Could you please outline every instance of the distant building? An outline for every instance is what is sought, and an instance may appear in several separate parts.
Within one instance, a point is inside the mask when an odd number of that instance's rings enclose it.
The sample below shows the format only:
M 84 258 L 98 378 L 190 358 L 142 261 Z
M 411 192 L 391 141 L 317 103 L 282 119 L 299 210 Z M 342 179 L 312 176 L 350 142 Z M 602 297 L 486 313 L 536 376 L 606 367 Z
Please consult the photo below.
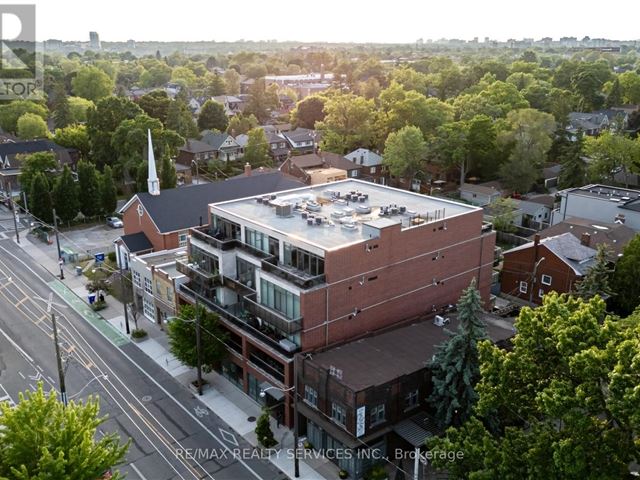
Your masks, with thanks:
M 460 196 L 462 199 L 476 206 L 486 206 L 498 200 L 502 196 L 502 192 L 496 188 L 473 184 L 465 183 L 459 187 Z
M 101 50 L 101 44 L 99 36 L 97 32 L 93 31 L 89 32 L 89 39 L 90 37 L 89 46 L 90 50 L 97 51 Z

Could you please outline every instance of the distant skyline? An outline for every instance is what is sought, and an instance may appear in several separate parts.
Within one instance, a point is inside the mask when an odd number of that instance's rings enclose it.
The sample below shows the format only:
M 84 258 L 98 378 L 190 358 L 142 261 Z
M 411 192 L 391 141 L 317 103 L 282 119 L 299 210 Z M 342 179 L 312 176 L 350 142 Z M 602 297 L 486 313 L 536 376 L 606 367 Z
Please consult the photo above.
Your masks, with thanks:
M 532 2 L 493 0 L 458 0 L 440 2 L 419 0 L 371 1 L 327 0 L 319 2 L 286 3 L 251 0 L 236 3 L 230 2 L 183 0 L 176 2 L 160 2 L 112 0 L 108 3 L 77 0 L 36 0 L 38 40 L 89 41 L 89 31 L 98 31 L 101 41 L 206 41 L 267 40 L 315 42 L 337 42 L 412 43 L 419 39 L 456 38 L 470 40 L 477 36 L 481 42 L 486 37 L 497 40 L 551 37 L 555 39 L 565 36 L 634 40 L 640 39 L 640 29 L 636 26 L 640 15 L 640 0 L 622 0 L 613 4 L 584 0 L 578 3 L 559 0 L 539 0 Z M 14 0 L 10 3 L 35 3 L 27 1 Z

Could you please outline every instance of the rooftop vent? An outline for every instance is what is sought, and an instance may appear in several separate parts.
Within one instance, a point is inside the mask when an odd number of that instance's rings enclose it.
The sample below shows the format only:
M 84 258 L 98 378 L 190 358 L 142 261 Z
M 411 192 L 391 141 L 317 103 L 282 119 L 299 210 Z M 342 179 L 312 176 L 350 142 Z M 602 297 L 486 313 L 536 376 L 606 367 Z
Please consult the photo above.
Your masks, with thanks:
M 292 216 L 293 210 L 293 206 L 292 204 L 288 202 L 284 202 L 284 203 L 277 205 L 276 206 L 276 215 L 279 217 L 288 217 Z
M 314 223 L 313 217 L 309 217 L 311 218 L 307 218 L 307 224 L 310 226 L 312 226 Z
M 356 229 L 357 227 L 355 223 L 352 222 L 342 223 L 342 228 L 344 228 L 346 230 L 352 231 Z
M 261 197 L 257 197 L 256 200 L 257 203 L 261 204 L 263 203 L 263 199 Z
M 315 221 L 316 225 L 321 225 L 323 221 L 322 217 L 315 217 Z
M 271 194 L 270 197 L 271 200 L 274 200 L 278 197 L 274 194 Z

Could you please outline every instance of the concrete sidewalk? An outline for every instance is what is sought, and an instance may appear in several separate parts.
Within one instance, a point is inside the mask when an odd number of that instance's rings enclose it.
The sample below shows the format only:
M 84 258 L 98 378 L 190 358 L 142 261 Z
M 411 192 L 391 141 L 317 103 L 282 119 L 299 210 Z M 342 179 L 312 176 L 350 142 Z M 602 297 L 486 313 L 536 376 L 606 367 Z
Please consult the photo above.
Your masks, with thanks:
M 256 425 L 255 420 L 261 413 L 262 406 L 246 395 L 228 380 L 215 372 L 203 375 L 209 384 L 199 399 L 202 403 L 221 418 L 235 431 L 255 447 L 258 443 L 254 431 Z M 111 296 L 107 296 L 107 308 L 97 313 L 88 308 L 88 293 L 85 287 L 86 277 L 76 275 L 70 266 L 63 266 L 65 279 L 50 282 L 51 287 L 59 293 L 73 308 L 117 345 L 130 342 L 130 337 L 126 333 L 123 304 Z M 148 331 L 148 337 L 137 344 L 140 349 L 186 388 L 196 379 L 196 371 L 184 365 L 170 353 L 166 335 L 160 326 L 139 315 L 138 326 Z M 55 245 L 36 244 L 21 236 L 20 247 L 37 262 L 54 275 L 59 275 L 59 266 L 56 260 L 57 255 Z M 337 479 L 339 468 L 327 459 L 300 459 L 300 478 L 310 480 Z M 278 448 L 291 449 L 294 443 L 293 432 L 284 426 L 278 426 L 275 419 L 271 419 L 272 432 L 279 443 Z M 293 460 L 287 455 L 271 455 L 270 461 L 291 478 L 295 478 Z

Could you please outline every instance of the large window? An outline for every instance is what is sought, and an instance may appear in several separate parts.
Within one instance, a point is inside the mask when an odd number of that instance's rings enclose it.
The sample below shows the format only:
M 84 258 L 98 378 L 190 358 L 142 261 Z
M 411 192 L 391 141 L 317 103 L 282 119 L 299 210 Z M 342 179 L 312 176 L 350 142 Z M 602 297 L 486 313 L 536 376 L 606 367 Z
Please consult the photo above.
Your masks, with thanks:
M 376 425 L 385 421 L 385 405 L 381 404 L 374 407 L 370 410 L 370 425 L 372 426 Z
M 217 257 L 191 244 L 191 263 L 195 264 L 198 268 L 204 271 L 209 273 L 216 274 L 219 272 L 219 262 Z
M 260 303 L 281 313 L 289 319 L 296 319 L 300 317 L 300 300 L 298 296 L 262 278 L 260 282 L 261 290 L 261 296 Z
M 214 237 L 221 240 L 226 239 L 240 239 L 241 235 L 241 227 L 240 225 L 213 214 L 212 219 L 212 232 Z
M 153 286 L 151 281 L 149 278 L 145 277 L 144 280 L 144 288 L 145 292 L 150 293 L 148 294 L 153 294 Z
M 317 400 L 318 398 L 317 391 L 313 388 L 308 385 L 305 385 L 304 392 L 304 400 L 312 406 L 317 408 Z
M 284 264 L 313 276 L 324 274 L 324 259 L 306 251 L 298 248 L 290 244 L 286 243 L 284 245 Z
M 245 243 L 263 252 L 273 255 L 279 255 L 279 241 L 261 232 L 245 227 Z
M 154 321 L 155 321 L 155 308 L 154 303 L 147 299 L 148 298 L 143 298 L 143 312 L 146 317 Z
M 250 288 L 255 289 L 255 271 L 256 267 L 251 263 L 239 257 L 236 257 L 236 264 L 238 281 Z
M 133 281 L 136 287 L 140 288 L 142 287 L 141 280 L 141 276 L 139 272 L 137 271 L 133 271 Z
M 332 401 L 332 409 L 331 416 L 334 421 L 340 425 L 344 427 L 346 424 L 346 412 L 345 408 L 338 404 Z

